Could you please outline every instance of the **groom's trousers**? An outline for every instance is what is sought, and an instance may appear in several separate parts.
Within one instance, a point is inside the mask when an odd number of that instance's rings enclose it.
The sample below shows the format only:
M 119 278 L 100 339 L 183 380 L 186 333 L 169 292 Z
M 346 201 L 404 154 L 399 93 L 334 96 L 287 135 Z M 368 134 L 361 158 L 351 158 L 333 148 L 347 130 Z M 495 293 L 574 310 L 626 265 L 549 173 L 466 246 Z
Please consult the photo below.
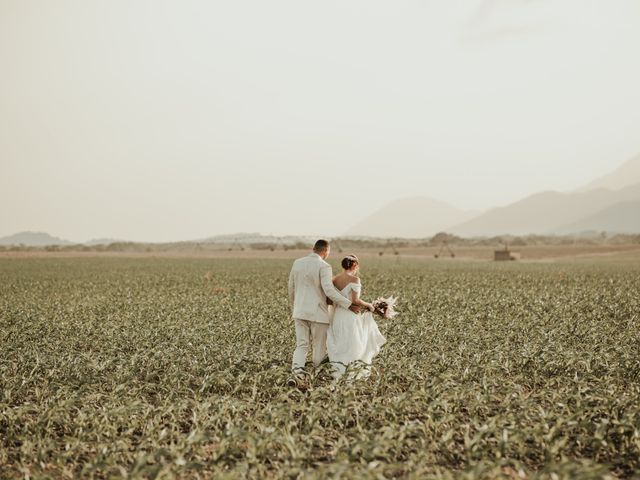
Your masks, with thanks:
M 307 354 L 310 348 L 312 349 L 312 359 L 315 366 L 318 366 L 327 355 L 326 343 L 329 324 L 298 319 L 294 319 L 296 335 L 296 348 L 293 355 L 292 366 L 292 370 L 295 374 L 305 367 Z

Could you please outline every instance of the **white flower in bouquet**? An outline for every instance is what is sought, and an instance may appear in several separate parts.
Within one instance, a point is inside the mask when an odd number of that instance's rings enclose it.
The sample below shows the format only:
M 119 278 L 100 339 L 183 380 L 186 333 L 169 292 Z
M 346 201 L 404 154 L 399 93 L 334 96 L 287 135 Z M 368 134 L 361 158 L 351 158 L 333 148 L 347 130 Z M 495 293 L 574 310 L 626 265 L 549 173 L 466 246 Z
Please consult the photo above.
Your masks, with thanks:
M 394 310 L 397 301 L 397 297 L 389 296 L 391 297 L 385 298 L 381 297 L 375 300 L 372 304 L 374 308 L 374 313 L 380 316 L 385 319 L 390 319 L 396 316 L 398 312 Z

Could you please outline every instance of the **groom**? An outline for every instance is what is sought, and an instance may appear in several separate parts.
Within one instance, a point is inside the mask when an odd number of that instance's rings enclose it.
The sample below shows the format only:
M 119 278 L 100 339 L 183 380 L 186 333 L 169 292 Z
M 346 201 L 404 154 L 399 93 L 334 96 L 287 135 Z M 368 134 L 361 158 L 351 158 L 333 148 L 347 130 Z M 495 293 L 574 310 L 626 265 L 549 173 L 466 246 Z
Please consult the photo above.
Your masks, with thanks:
M 327 240 L 318 240 L 315 244 L 312 253 L 295 261 L 290 273 L 288 285 L 289 299 L 292 306 L 292 315 L 295 323 L 296 341 L 296 348 L 293 355 L 292 368 L 294 375 L 301 374 L 304 370 L 307 353 L 312 345 L 312 357 L 314 365 L 318 366 L 327 355 L 326 342 L 329 323 L 328 298 L 334 303 L 357 312 L 359 308 L 351 303 L 351 301 L 339 293 L 332 283 L 332 270 L 330 265 L 325 261 L 330 253 L 330 246 Z

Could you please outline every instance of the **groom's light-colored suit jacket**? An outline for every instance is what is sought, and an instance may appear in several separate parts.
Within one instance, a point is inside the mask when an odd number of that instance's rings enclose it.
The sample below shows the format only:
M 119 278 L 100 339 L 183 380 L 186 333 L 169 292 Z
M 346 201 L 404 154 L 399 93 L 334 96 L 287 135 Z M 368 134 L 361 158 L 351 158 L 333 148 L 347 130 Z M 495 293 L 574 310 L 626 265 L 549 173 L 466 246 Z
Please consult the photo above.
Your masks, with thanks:
M 329 315 L 327 303 L 327 297 L 337 304 L 347 308 L 351 306 L 351 301 L 342 295 L 334 286 L 332 282 L 332 267 L 314 252 L 307 256 L 296 260 L 293 265 L 288 281 L 289 299 L 293 307 L 293 319 L 307 320 L 322 323 L 329 323 Z

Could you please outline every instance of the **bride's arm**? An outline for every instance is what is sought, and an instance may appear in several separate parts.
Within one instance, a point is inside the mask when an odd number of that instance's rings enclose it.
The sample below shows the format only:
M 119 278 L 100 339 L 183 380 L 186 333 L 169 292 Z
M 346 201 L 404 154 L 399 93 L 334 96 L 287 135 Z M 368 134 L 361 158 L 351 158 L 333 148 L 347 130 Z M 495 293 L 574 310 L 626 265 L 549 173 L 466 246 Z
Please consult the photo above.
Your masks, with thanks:
M 351 296 L 352 304 L 365 308 L 372 312 L 374 311 L 373 305 L 362 300 L 359 296 L 359 290 L 353 289 L 351 292 Z

